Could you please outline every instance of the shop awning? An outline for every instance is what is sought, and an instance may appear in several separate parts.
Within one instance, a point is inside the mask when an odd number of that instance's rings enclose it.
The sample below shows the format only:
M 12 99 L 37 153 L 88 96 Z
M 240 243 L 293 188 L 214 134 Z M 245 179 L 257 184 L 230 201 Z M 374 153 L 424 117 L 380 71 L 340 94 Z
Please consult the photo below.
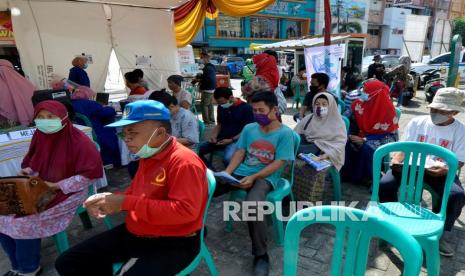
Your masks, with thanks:
M 273 50 L 294 49 L 299 49 L 317 46 L 324 45 L 324 36 L 317 36 L 315 37 L 307 37 L 299 39 L 288 40 L 269 44 L 262 45 L 257 47 L 257 50 L 265 50 L 269 49 Z M 363 39 L 367 37 L 367 34 L 336 34 L 331 37 L 331 42 L 335 44 L 342 42 L 349 38 L 358 38 Z
M 252 43 L 249 45 L 249 49 L 254 50 L 260 50 L 259 47 L 264 45 L 265 44 Z

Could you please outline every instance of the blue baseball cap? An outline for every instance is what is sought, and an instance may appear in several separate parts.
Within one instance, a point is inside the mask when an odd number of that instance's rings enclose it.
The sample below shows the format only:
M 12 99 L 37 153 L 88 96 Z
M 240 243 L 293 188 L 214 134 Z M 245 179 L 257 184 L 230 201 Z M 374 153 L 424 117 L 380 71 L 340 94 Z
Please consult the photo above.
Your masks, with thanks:
M 106 126 L 107 127 L 119 127 L 137 123 L 143 121 L 147 120 L 168 121 L 170 120 L 170 113 L 168 109 L 161 103 L 157 101 L 151 100 L 140 100 L 128 104 L 125 106 L 122 119 Z

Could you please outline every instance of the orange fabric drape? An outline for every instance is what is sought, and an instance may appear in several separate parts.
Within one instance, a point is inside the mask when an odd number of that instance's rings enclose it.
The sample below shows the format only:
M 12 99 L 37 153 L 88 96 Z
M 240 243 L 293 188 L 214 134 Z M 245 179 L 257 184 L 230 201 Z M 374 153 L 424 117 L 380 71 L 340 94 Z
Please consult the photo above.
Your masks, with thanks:
M 220 11 L 230 16 L 247 16 L 256 13 L 274 3 L 276 0 L 193 0 L 175 9 L 174 15 L 175 19 L 175 30 L 177 45 L 177 47 L 184 47 L 190 43 L 203 25 L 204 19 L 206 17 L 213 20 L 217 17 Z

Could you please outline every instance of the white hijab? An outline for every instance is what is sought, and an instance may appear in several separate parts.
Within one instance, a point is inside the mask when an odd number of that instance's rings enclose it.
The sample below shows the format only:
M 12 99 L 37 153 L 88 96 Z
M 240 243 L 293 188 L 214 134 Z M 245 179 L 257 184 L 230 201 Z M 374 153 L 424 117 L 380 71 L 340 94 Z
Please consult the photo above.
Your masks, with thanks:
M 313 114 L 308 115 L 297 125 L 295 129 L 298 134 L 303 134 L 308 142 L 314 143 L 317 147 L 327 155 L 334 166 L 339 171 L 344 164 L 345 154 L 345 148 L 347 140 L 347 132 L 345 124 L 339 111 L 334 96 L 326 92 L 316 94 L 313 100 L 313 104 L 314 110 Z M 315 110 L 316 110 L 315 103 L 318 97 L 325 96 L 329 103 L 328 108 L 328 114 L 324 117 L 317 116 Z M 305 128 L 309 120 L 311 120 L 308 126 Z

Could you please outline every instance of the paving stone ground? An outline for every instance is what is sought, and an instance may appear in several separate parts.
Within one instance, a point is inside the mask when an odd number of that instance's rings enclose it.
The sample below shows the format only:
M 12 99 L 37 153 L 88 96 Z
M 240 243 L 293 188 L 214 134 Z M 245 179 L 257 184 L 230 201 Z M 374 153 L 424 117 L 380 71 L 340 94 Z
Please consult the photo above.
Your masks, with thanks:
M 224 231 L 223 210 L 223 201 L 226 200 L 226 196 L 213 199 L 208 216 L 208 236 L 206 240 L 207 245 L 214 258 L 215 263 L 220 275 L 250 275 L 252 266 L 251 248 L 246 223 L 242 222 L 234 222 L 234 232 L 228 233 Z M 329 275 L 331 262 L 334 231 L 331 227 L 316 226 L 305 230 L 300 243 L 298 275 Z M 453 258 L 441 258 L 441 275 L 465 275 L 465 211 L 455 225 L 454 230 L 446 238 L 457 252 Z M 402 261 L 395 249 L 385 248 L 379 248 L 374 242 L 371 247 L 366 275 L 374 276 L 383 275 L 401 275 Z M 94 226 L 91 230 L 84 230 L 77 216 L 67 230 L 71 246 L 107 229 L 102 222 L 92 219 Z M 363 208 L 366 204 L 370 195 L 367 187 L 342 183 L 343 198 L 346 202 L 353 201 L 359 201 L 357 208 Z M 42 264 L 45 276 L 58 275 L 53 266 L 57 255 L 52 239 L 46 237 L 42 244 Z M 274 245 L 273 233 L 271 223 L 268 230 L 269 238 L 269 254 L 271 258 L 271 275 L 283 275 L 283 249 Z M 403 107 L 403 112 L 400 123 L 403 129 L 411 118 L 428 113 L 422 96 L 420 92 L 417 98 L 407 107 Z M 129 184 L 126 168 L 117 168 L 107 171 L 109 183 L 108 190 L 112 191 L 124 189 Z M 9 268 L 9 261 L 0 249 L 0 275 L 4 274 Z M 323 201 L 328 202 L 332 200 L 332 183 L 327 183 Z M 209 275 L 207 267 L 202 264 L 192 275 Z M 295 110 L 284 116 L 284 122 L 290 126 L 294 125 L 291 115 Z M 114 223 L 118 224 L 123 221 L 124 215 L 111 216 Z M 465 115 L 461 114 L 458 118 L 465 123 Z M 421 275 L 426 275 L 426 271 L 423 267 Z M 425 200 L 428 204 L 428 196 Z

